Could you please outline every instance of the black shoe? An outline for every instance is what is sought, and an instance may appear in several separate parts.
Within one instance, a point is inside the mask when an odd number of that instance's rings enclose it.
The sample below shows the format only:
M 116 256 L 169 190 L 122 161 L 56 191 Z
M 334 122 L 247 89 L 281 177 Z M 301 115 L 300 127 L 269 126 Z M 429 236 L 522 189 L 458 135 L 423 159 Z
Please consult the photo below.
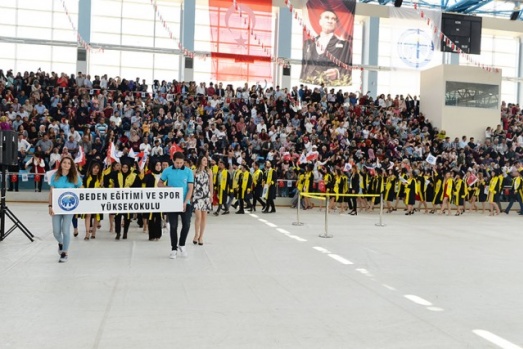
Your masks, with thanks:
M 268 213 L 276 213 L 276 211 L 274 210 L 270 210 L 272 211 L 268 211 Z
M 121 234 L 117 233 L 115 239 L 116 240 L 120 240 L 120 235 Z
M 198 244 L 198 241 L 197 240 L 193 240 L 193 244 L 196 245 Z
M 218 216 L 219 214 L 219 212 L 217 211 L 213 213 L 214 216 Z
M 229 211 L 225 211 L 221 214 L 224 215 L 226 215 L 230 213 Z
M 239 211 L 235 212 L 235 214 L 243 214 L 246 212 L 242 211 Z
M 124 233 L 122 239 L 127 239 L 127 233 Z
M 6 191 L 11 192 L 13 191 L 13 189 L 9 189 Z

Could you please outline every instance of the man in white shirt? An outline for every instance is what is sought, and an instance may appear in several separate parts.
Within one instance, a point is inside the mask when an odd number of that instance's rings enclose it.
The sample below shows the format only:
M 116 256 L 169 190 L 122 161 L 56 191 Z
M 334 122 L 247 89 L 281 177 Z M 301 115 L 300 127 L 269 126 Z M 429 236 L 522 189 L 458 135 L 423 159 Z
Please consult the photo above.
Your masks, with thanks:
M 143 150 L 144 154 L 150 154 L 152 149 L 151 145 L 150 145 L 147 137 L 144 137 L 143 139 L 143 143 L 141 143 L 139 147 L 141 153 Z
M 163 156 L 163 149 L 161 146 L 160 140 L 156 139 L 158 140 L 155 140 L 155 145 L 152 149 L 150 155 L 152 156 L 150 157 L 157 156 Z
M 27 152 L 31 147 L 31 145 L 28 141 L 24 139 L 23 134 L 19 133 L 18 136 L 18 150 L 19 152 L 22 151 L 22 150 Z
M 6 113 L 7 116 L 10 121 L 14 121 L 16 118 L 17 113 L 15 112 L 13 107 L 11 106 L 10 106 L 8 111 Z
M 71 126 L 69 131 L 69 135 L 67 136 L 73 136 L 73 140 L 77 143 L 79 143 L 80 142 L 82 138 L 80 134 L 76 131 L 74 127 Z
M 122 118 L 117 114 L 115 114 L 111 116 L 109 120 L 110 122 L 114 122 L 117 127 L 121 127 L 120 126 L 122 122 Z
M 263 129 L 264 130 L 265 130 L 266 133 L 267 131 L 267 127 L 263 119 L 261 119 L 260 123 L 256 126 L 257 130 L 257 133 L 261 133 Z

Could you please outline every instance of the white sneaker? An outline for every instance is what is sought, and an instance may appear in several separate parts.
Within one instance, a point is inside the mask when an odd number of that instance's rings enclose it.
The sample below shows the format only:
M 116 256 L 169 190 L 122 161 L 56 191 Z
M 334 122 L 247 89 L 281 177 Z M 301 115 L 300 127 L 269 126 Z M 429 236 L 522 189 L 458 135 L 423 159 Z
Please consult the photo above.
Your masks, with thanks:
M 59 258 L 59 263 L 66 263 L 68 260 L 68 255 L 66 253 L 62 252 L 61 255 L 60 260 Z
M 177 257 L 177 251 L 175 250 L 173 251 L 171 251 L 169 258 L 172 259 L 176 259 Z
M 179 246 L 178 248 L 182 257 L 186 257 L 188 256 L 187 251 L 185 246 Z

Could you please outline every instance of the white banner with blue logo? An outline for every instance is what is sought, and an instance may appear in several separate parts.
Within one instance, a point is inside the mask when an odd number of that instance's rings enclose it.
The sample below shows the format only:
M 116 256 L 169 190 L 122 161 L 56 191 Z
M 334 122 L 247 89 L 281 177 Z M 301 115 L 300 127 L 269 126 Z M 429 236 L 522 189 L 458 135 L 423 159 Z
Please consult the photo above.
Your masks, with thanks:
M 440 44 L 439 33 L 433 28 L 441 28 L 441 11 L 423 9 L 423 18 L 416 10 L 409 8 L 402 8 L 390 7 L 388 23 L 390 26 L 388 33 L 391 40 L 391 67 L 407 67 L 417 69 L 426 69 L 442 63 L 440 48 Z
M 92 188 L 70 189 L 53 189 L 52 196 L 52 206 L 54 214 L 71 214 L 120 213 L 179 212 L 183 211 L 183 198 L 182 188 L 177 188 L 166 187 L 162 188 Z

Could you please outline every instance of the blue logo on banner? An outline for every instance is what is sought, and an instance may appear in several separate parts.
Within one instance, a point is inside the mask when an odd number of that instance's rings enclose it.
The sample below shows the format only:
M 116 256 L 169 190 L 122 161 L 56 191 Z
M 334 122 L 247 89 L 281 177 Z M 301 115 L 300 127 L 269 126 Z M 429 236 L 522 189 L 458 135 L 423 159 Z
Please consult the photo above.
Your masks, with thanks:
M 61 194 L 58 199 L 58 204 L 61 209 L 65 211 L 71 211 L 75 209 L 78 205 L 79 203 L 79 199 L 77 195 L 75 193 L 71 192 L 66 192 L 62 194 Z
M 426 65 L 431 61 L 434 51 L 434 44 L 431 36 L 421 29 L 409 29 L 401 34 L 397 44 L 398 50 L 398 54 L 401 60 L 407 65 L 414 68 L 420 68 Z

